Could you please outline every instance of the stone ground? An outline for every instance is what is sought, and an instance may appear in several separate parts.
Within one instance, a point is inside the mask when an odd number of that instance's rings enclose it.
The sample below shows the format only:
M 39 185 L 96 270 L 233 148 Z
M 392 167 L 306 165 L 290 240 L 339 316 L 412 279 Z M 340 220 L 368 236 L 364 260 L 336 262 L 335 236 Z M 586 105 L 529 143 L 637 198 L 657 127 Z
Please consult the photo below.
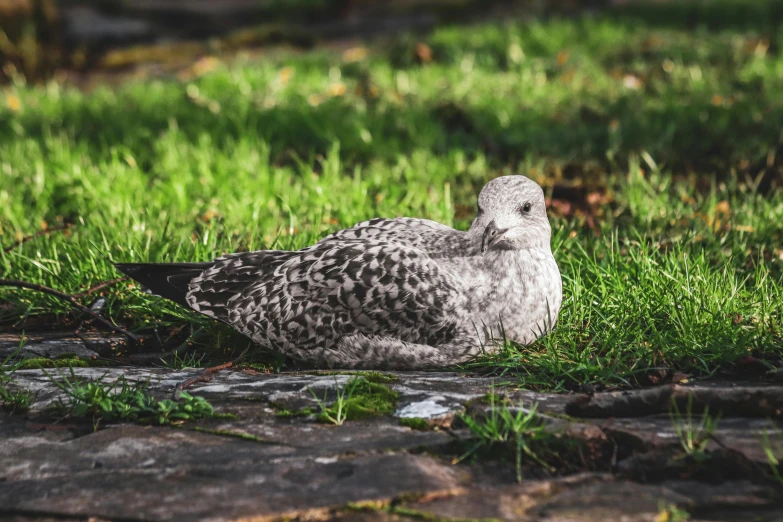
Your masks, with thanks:
M 310 391 L 331 396 L 351 378 L 351 374 L 297 373 L 264 374 L 230 367 L 188 387 L 187 392 L 208 399 L 219 413 L 233 413 L 237 418 L 215 418 L 173 426 L 102 424 L 51 413 L 61 393 L 53 381 L 70 370 L 20 370 L 13 385 L 33 391 L 37 400 L 28 413 L 0 413 L 0 521 L 140 520 L 442 520 L 487 519 L 535 521 L 678 521 L 671 505 L 691 514 L 691 520 L 783 520 L 783 486 L 769 479 L 769 465 L 758 435 L 783 416 L 783 387 L 741 383 L 672 385 L 642 391 L 575 395 L 535 393 L 504 386 L 504 379 L 452 373 L 389 373 L 387 385 L 401 396 L 393 414 L 336 426 L 319 422 L 313 416 L 281 417 L 280 410 L 319 409 Z M 550 432 L 571 445 L 554 473 L 526 461 L 521 484 L 516 482 L 514 462 L 485 453 L 455 464 L 471 435 L 456 414 L 482 415 L 489 407 L 484 396 L 491 391 L 527 408 L 535 403 Z M 681 399 L 692 394 L 695 408 L 705 405 L 724 414 L 703 462 L 683 458 L 668 410 L 672 398 Z M 149 390 L 160 397 L 172 397 L 177 385 L 203 371 L 129 367 L 73 369 L 79 379 L 149 381 Z M 425 419 L 431 428 L 422 432 L 400 424 L 403 417 Z

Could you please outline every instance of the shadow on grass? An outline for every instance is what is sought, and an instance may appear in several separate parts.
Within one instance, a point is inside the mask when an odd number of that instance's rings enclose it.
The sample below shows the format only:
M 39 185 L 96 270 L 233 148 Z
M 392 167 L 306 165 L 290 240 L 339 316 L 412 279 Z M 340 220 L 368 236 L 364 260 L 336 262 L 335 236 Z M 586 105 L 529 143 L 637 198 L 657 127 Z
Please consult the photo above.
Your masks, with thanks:
M 30 112 L 11 122 L 0 123 L 0 140 L 14 140 L 20 125 L 24 136 L 39 141 L 64 131 L 84 146 L 92 159 L 109 158 L 113 145 L 128 148 L 142 169 L 149 169 L 154 161 L 154 144 L 175 122 L 182 136 L 196 145 L 207 135 L 212 146 L 222 148 L 251 135 L 270 143 L 272 160 L 277 163 L 327 154 L 335 141 L 340 141 L 341 154 L 348 163 L 365 163 L 374 159 L 391 160 L 419 149 L 441 154 L 456 150 L 485 155 L 496 165 L 512 165 L 530 156 L 552 158 L 560 162 L 594 162 L 609 170 L 614 160 L 645 151 L 672 171 L 725 175 L 732 167 L 755 175 L 766 167 L 779 176 L 782 158 L 780 130 L 783 126 L 783 111 L 772 99 L 743 97 L 728 105 L 716 105 L 707 93 L 646 103 L 643 97 L 633 93 L 613 100 L 575 102 L 555 111 L 547 107 L 504 107 L 509 116 L 504 125 L 499 120 L 496 107 L 453 103 L 395 105 L 385 102 L 367 104 L 365 109 L 348 97 L 330 99 L 315 107 L 304 102 L 262 110 L 238 103 L 230 92 L 216 99 L 223 109 L 217 114 L 184 100 L 161 99 L 159 103 L 120 94 L 116 103 L 63 103 L 55 116 Z
M 673 0 L 674 1 L 656 2 L 631 1 L 609 10 L 609 15 L 621 20 L 636 20 L 648 26 L 678 29 L 692 29 L 701 28 L 711 31 L 734 30 L 747 30 L 774 33 L 783 21 L 783 3 L 776 0 L 700 0 L 684 2 Z

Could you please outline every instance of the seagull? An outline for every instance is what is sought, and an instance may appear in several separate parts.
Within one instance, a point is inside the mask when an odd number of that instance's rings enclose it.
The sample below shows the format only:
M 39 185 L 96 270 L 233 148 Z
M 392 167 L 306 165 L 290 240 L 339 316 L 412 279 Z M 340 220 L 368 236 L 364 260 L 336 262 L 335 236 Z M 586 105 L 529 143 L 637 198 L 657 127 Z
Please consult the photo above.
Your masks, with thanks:
M 375 218 L 331 234 L 311 246 L 295 251 L 266 250 L 228 254 L 209 262 L 150 264 L 122 263 L 115 267 L 154 293 L 233 327 L 257 344 L 306 363 L 336 368 L 393 369 L 418 369 L 454 366 L 498 350 L 504 339 L 527 345 L 553 329 L 562 303 L 562 279 L 551 249 L 551 232 L 542 187 L 523 175 L 497 177 L 485 185 L 478 196 L 477 214 L 469 230 L 459 231 L 433 221 L 415 218 Z

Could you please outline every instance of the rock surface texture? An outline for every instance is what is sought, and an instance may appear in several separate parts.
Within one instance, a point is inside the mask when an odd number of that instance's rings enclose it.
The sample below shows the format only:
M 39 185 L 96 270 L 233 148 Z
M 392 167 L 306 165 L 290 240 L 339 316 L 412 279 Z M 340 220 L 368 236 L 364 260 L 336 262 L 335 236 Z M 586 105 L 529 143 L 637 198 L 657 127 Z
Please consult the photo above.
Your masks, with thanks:
M 320 411 L 314 394 L 330 402 L 355 374 L 292 373 L 260 374 L 250 370 L 226 369 L 188 387 L 187 392 L 208 399 L 223 416 L 173 425 L 103 424 L 53 413 L 52 407 L 63 395 L 54 382 L 61 378 L 146 381 L 155 396 L 171 398 L 179 384 L 202 371 L 128 368 L 57 369 L 17 371 L 14 386 L 35 392 L 36 401 L 27 413 L 0 413 L 0 520 L 210 520 L 420 520 L 485 519 L 539 521 L 677 520 L 678 512 L 690 513 L 690 520 L 783 520 L 783 486 L 764 477 L 770 466 L 758 435 L 780 421 L 783 387 L 750 385 L 672 386 L 655 389 L 667 397 L 695 390 L 694 410 L 707 403 L 712 411 L 737 411 L 737 401 L 756 401 L 753 418 L 723 416 L 700 464 L 685 459 L 666 406 L 669 399 L 651 399 L 651 391 L 589 396 L 533 393 L 504 386 L 504 378 L 473 377 L 452 373 L 410 373 L 357 374 L 392 389 L 399 397 L 391 414 L 346 422 L 340 426 L 318 422 L 308 411 Z M 549 431 L 581 448 L 564 468 L 552 472 L 527 463 L 517 484 L 513 460 L 482 455 L 455 464 L 471 434 L 457 415 L 465 412 L 477 418 L 488 412 L 487 392 L 506 397 L 510 410 L 535 404 Z M 597 416 L 619 395 L 621 417 Z

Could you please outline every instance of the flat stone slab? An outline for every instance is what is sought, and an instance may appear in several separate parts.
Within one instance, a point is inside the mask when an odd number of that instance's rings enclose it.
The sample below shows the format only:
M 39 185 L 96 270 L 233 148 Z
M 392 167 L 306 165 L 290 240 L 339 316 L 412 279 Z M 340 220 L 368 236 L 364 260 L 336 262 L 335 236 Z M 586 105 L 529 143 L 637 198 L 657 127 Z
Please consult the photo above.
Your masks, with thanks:
M 321 458 L 299 455 L 288 447 L 263 444 L 190 431 L 151 427 L 117 426 L 75 439 L 52 442 L 43 437 L 28 437 L 23 441 L 6 441 L 3 445 L 3 464 L 5 483 L 0 490 L 0 512 L 59 514 L 145 520 L 223 520 L 288 513 L 361 501 L 387 500 L 405 493 L 415 494 L 454 491 L 462 482 L 457 469 L 430 457 L 415 455 L 365 455 L 352 458 Z M 5 453 L 7 447 L 14 453 L 9 463 Z
M 27 335 L 22 338 L 16 334 L 0 333 L 0 360 L 17 353 L 24 358 L 40 357 L 55 358 L 66 356 L 75 356 L 88 359 L 99 356 L 99 354 L 110 354 L 113 346 L 123 342 L 123 339 L 115 338 L 107 338 L 103 336 L 94 334 L 87 334 L 80 338 L 72 334 L 52 333 L 43 332 Z
M 672 505 L 691 514 L 691 520 L 783 520 L 783 487 L 762 478 L 769 465 L 759 435 L 782 427 L 776 418 L 729 416 L 720 420 L 703 465 L 684 459 L 671 416 L 657 410 L 641 415 L 627 405 L 650 398 L 650 390 L 625 392 L 617 408 L 611 407 L 611 394 L 579 395 L 537 393 L 512 387 L 502 379 L 443 372 L 407 372 L 376 374 L 319 372 L 268 374 L 226 368 L 186 388 L 189 393 L 207 398 L 223 416 L 175 426 L 106 425 L 55 415 L 50 408 L 63 396 L 55 382 L 61 378 L 145 381 L 153 395 L 172 398 L 178 385 L 204 371 L 117 367 L 17 371 L 13 387 L 31 390 L 37 399 L 27 414 L 0 413 L 0 520 L 173 520 L 237 521 L 242 520 L 388 520 L 492 518 L 500 520 L 547 521 L 663 520 Z M 513 411 L 536 404 L 552 431 L 581 444 L 587 452 L 614 445 L 616 454 L 591 471 L 566 475 L 525 469 L 522 483 L 516 484 L 513 462 L 478 458 L 456 463 L 470 434 L 457 414 L 489 415 L 486 395 L 492 392 Z M 280 416 L 280 410 L 319 409 L 315 396 L 333 401 L 337 390 L 355 376 L 382 381 L 401 396 L 393 414 L 335 426 L 318 422 L 314 416 Z M 742 396 L 774 401 L 781 388 L 746 383 L 739 386 L 693 385 L 694 397 L 713 405 L 717 397 L 734 404 Z M 623 416 L 572 418 L 569 414 L 591 402 Z M 419 432 L 401 424 L 401 418 L 422 418 L 441 428 Z M 749 408 L 751 414 L 767 411 Z
M 198 382 L 186 388 L 189 393 L 202 396 L 211 401 L 261 401 L 294 410 L 306 408 L 318 409 L 318 399 L 326 397 L 328 402 L 334 401 L 337 388 L 342 388 L 356 374 L 345 372 L 328 374 L 322 373 L 290 373 L 268 374 L 230 370 L 214 373 L 208 382 Z M 471 377 L 459 373 L 402 372 L 381 374 L 390 376 L 386 385 L 400 394 L 400 400 L 394 417 L 433 419 L 464 411 L 466 403 L 479 399 L 497 387 L 501 388 L 506 380 L 483 377 Z M 176 371 L 151 368 L 122 367 L 118 368 L 86 368 L 38 370 L 20 370 L 15 373 L 15 384 L 36 394 L 36 401 L 32 408 L 33 413 L 43 411 L 65 396 L 53 380 L 67 378 L 102 380 L 111 383 L 123 378 L 130 382 L 147 382 L 152 393 L 172 396 L 177 385 L 201 374 L 202 370 L 197 369 Z M 515 401 L 530 405 L 538 401 L 540 411 L 563 414 L 569 397 L 556 394 L 541 394 L 524 391 L 514 391 Z

